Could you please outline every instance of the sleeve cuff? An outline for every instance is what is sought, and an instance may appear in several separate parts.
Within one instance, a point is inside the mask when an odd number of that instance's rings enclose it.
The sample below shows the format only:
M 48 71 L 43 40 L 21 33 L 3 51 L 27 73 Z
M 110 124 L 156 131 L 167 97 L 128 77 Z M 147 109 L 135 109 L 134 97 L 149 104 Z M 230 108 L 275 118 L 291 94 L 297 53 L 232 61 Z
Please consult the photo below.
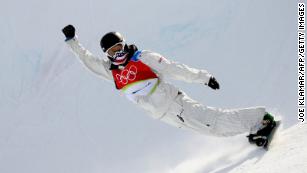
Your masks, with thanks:
M 74 37 L 70 37 L 72 38 L 67 38 L 66 37 L 65 42 L 67 42 L 71 40 L 76 38 Z

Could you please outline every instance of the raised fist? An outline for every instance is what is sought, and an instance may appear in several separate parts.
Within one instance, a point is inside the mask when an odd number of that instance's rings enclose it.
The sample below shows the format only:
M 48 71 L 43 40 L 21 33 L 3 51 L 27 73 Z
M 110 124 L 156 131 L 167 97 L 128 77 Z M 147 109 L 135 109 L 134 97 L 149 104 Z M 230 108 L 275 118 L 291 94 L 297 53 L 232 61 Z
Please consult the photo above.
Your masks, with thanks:
M 64 34 L 66 38 L 66 40 L 67 40 L 71 39 L 75 37 L 75 29 L 73 25 L 68 25 L 62 29 L 62 31 Z

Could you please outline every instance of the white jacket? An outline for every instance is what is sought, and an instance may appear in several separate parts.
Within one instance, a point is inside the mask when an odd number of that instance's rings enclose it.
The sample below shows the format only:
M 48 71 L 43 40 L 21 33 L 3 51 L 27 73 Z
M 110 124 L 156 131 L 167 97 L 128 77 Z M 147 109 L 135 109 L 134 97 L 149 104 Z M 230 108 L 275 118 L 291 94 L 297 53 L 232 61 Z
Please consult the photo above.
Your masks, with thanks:
M 158 119 L 166 123 L 174 126 L 180 128 L 188 129 L 205 134 L 217 136 L 230 136 L 248 132 L 255 132 L 256 128 L 261 125 L 261 121 L 265 113 L 265 107 L 255 107 L 240 109 L 222 109 L 205 106 L 190 98 L 186 94 L 164 80 L 166 76 L 174 79 L 192 83 L 207 84 L 211 76 L 207 71 L 192 68 L 180 63 L 168 60 L 159 54 L 149 51 L 142 51 L 139 59 L 156 73 L 159 79 L 158 85 L 152 94 L 137 96 L 134 101 L 137 105 L 148 111 L 153 118 Z M 66 41 L 72 50 L 80 59 L 88 69 L 104 79 L 113 81 L 112 71 L 108 69 L 112 63 L 108 60 L 105 60 L 95 57 L 78 42 L 77 38 Z
M 140 96 L 136 102 L 140 106 L 146 110 L 151 112 L 151 115 L 155 118 L 161 118 L 168 108 L 170 104 L 178 94 L 178 89 L 172 85 L 164 81 L 164 78 L 167 77 L 191 83 L 207 84 L 211 75 L 205 70 L 199 70 L 180 63 L 168 60 L 159 54 L 149 51 L 142 51 L 140 58 L 141 61 L 150 67 L 156 72 L 159 77 L 159 83 L 157 88 L 153 94 L 146 96 Z M 109 70 L 111 63 L 108 59 L 103 59 L 96 57 L 82 46 L 79 42 L 76 37 L 67 41 L 73 52 L 79 57 L 82 62 L 88 69 L 104 79 L 113 81 L 113 78 L 111 70 Z

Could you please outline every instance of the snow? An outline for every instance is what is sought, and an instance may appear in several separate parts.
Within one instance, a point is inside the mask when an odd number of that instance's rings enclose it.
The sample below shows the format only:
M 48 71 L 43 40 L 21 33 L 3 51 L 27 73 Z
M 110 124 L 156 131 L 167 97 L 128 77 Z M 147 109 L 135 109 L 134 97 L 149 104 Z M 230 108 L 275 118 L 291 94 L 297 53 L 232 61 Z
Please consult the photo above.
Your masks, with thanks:
M 7 173 L 53 173 L 82 172 L 93 173 L 103 172 L 122 173 L 205 173 L 248 172 L 266 170 L 273 172 L 306 172 L 306 148 L 306 125 L 298 125 L 296 101 L 297 97 L 296 56 L 296 10 L 297 2 L 286 0 L 259 1 L 229 0 L 216 1 L 212 0 L 180 1 L 170 0 L 140 1 L 142 0 L 122 1 L 88 0 L 90 1 L 31 0 L 25 1 L 3 0 L 0 7 L 0 60 L 0 172 Z M 97 56 L 104 56 L 98 44 L 101 36 L 108 31 L 117 30 L 125 36 L 128 43 L 135 43 L 141 49 L 150 49 L 160 53 L 170 59 L 182 62 L 194 67 L 206 69 L 216 76 L 221 85 L 221 90 L 213 91 L 202 85 L 171 81 L 195 99 L 206 105 L 227 108 L 254 106 L 266 106 L 269 111 L 283 119 L 283 125 L 271 150 L 267 153 L 248 144 L 244 135 L 228 138 L 217 138 L 200 135 L 174 128 L 152 119 L 141 110 L 135 107 L 115 90 L 113 84 L 101 80 L 87 71 L 67 48 L 61 29 L 68 24 L 73 24 L 77 29 L 78 36 L 82 44 Z
M 227 146 L 227 151 L 217 152 L 213 155 L 206 155 L 204 151 L 197 155 L 193 155 L 193 158 L 186 158 L 186 160 L 179 164 L 173 169 L 165 172 L 172 173 L 172 172 L 179 173 L 191 172 L 200 173 L 204 173 L 208 172 L 213 173 L 278 173 L 288 172 L 303 173 L 307 170 L 306 154 L 307 152 L 306 145 L 307 141 L 306 136 L 307 128 L 307 124 L 298 124 L 284 130 L 281 126 L 276 133 L 274 139 L 271 144 L 269 151 L 250 145 L 241 143 L 241 144 L 234 142 L 232 146 L 238 146 L 234 148 Z
M 238 160 L 234 162 L 232 166 L 226 168 L 224 168 L 224 171 L 216 171 L 218 172 L 243 173 L 248 172 L 255 173 L 272 172 L 276 173 L 283 172 L 289 172 L 302 173 L 307 171 L 307 165 L 306 161 L 307 157 L 306 141 L 307 143 L 306 136 L 307 128 L 306 124 L 300 125 L 299 124 L 284 130 L 279 130 L 276 135 L 276 137 L 273 141 L 269 151 L 268 152 L 259 150 L 259 149 L 254 150 L 247 155 L 242 157 Z
M 270 149 L 269 152 L 264 152 L 258 151 L 254 156 L 250 157 L 245 157 L 243 161 L 238 165 L 231 170 L 230 173 L 242 173 L 249 172 L 253 173 L 274 172 L 278 173 L 281 172 L 289 172 L 302 173 L 307 172 L 307 161 L 306 163 L 307 155 L 307 150 L 306 146 L 307 142 L 306 137 L 307 128 L 306 124 L 299 125 L 299 124 L 290 128 L 283 130 L 278 131 Z
M 223 152 L 222 154 L 218 152 L 213 155 L 206 155 L 194 157 L 193 159 L 188 159 L 176 166 L 174 169 L 166 171 L 167 172 L 186 173 L 184 172 L 206 173 L 206 172 L 215 173 L 276 173 L 287 172 L 304 173 L 307 169 L 306 155 L 307 151 L 306 146 L 307 141 L 306 136 L 307 128 L 307 124 L 298 124 L 286 129 L 279 128 L 275 135 L 275 137 L 271 144 L 269 152 L 263 149 L 255 146 L 240 144 L 236 149 L 232 148 L 228 148 L 228 150 Z M 208 164 L 211 166 L 203 166 Z

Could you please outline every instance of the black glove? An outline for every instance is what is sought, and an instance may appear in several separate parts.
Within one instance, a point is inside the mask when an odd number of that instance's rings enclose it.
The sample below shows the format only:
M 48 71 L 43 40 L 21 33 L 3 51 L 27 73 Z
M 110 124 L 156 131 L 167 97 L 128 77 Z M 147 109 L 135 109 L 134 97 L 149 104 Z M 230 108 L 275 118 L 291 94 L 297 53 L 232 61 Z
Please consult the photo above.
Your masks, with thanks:
M 219 85 L 219 84 L 215 78 L 214 77 L 210 77 L 209 81 L 207 85 L 211 88 L 215 90 L 220 88 Z
M 71 39 L 75 37 L 75 30 L 74 26 L 70 25 L 68 25 L 62 29 L 62 31 L 64 34 L 66 38 L 66 40 L 67 40 Z

